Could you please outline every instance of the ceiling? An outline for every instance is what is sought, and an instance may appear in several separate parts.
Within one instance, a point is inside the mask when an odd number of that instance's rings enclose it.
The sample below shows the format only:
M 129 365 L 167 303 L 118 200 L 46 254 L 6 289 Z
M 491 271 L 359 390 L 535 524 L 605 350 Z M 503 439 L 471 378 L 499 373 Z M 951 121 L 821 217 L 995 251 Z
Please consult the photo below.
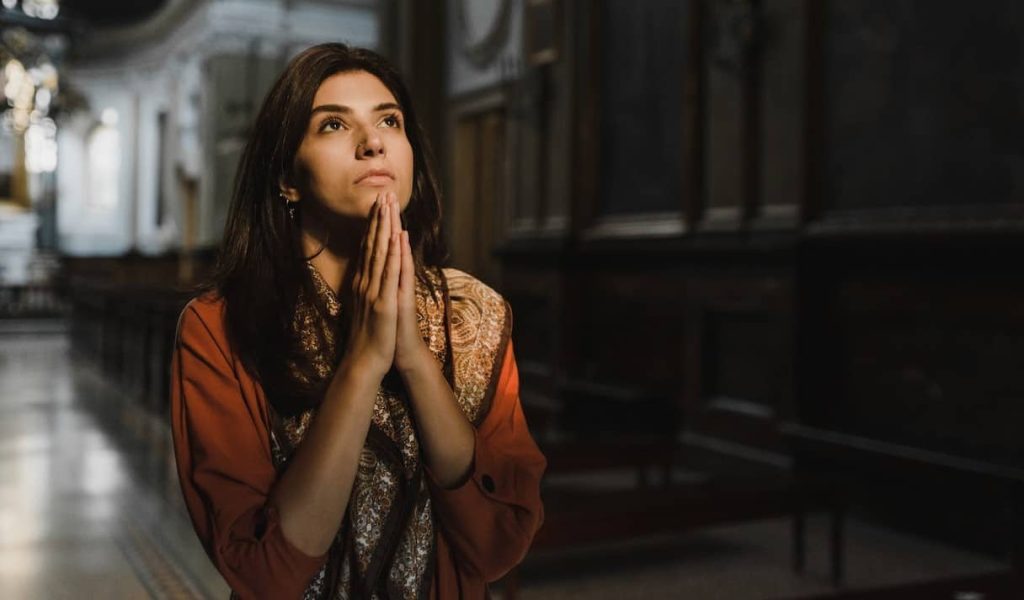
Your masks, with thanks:
M 61 8 L 61 16 L 95 27 L 125 25 L 136 23 L 144 20 L 158 12 L 161 7 L 166 4 L 168 0 L 62 0 L 60 4 Z

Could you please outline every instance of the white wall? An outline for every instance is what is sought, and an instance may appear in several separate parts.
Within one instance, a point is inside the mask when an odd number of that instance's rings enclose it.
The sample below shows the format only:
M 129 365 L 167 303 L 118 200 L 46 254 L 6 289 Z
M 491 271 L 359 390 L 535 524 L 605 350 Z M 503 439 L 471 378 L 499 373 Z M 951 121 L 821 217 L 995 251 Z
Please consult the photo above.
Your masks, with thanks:
M 253 40 L 257 40 L 259 53 L 277 58 L 290 56 L 317 42 L 338 41 L 374 48 L 379 40 L 378 12 L 373 2 L 292 1 L 288 10 L 285 0 L 201 0 L 154 36 L 157 25 L 146 23 L 93 36 L 85 53 L 90 59 L 67 67 L 63 84 L 72 86 L 86 98 L 89 109 L 59 123 L 58 196 L 58 233 L 60 250 L 71 255 L 117 255 L 134 249 L 152 255 L 181 246 L 182 210 L 175 173 L 178 166 L 199 178 L 199 199 L 196 243 L 201 246 L 217 245 L 223 228 L 225 198 L 213 197 L 213 178 L 233 178 L 234 173 L 220 173 L 212 169 L 204 150 L 204 120 L 211 109 L 202 68 L 208 56 L 249 53 Z M 121 166 L 117 206 L 101 210 L 89 205 L 87 135 L 106 107 L 117 110 L 121 149 Z M 158 114 L 168 112 L 164 189 L 168 203 L 168 222 L 157 228 L 159 165 Z M 182 12 L 180 0 L 171 0 L 168 10 Z
M 58 129 L 57 212 L 58 244 L 62 250 L 71 254 L 86 254 L 109 255 L 126 252 L 131 246 L 131 169 L 134 164 L 134 151 L 130 142 L 133 95 L 127 89 L 106 85 L 104 80 L 91 80 L 82 90 L 95 108 L 90 114 L 78 114 L 70 121 L 62 121 Z M 88 143 L 91 130 L 100 124 L 100 116 L 105 109 L 114 109 L 118 115 L 117 129 L 120 135 L 119 155 L 120 169 L 117 184 L 117 200 L 113 206 L 97 206 L 89 196 L 90 181 Z

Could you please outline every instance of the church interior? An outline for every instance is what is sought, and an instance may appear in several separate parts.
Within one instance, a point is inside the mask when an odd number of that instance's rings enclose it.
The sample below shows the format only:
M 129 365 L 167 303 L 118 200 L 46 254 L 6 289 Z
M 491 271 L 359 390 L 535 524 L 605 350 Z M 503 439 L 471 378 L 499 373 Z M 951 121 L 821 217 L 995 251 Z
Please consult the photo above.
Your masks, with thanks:
M 0 598 L 226 598 L 231 592 L 202 549 L 181 497 L 169 429 L 171 355 L 181 311 L 217 259 L 236 169 L 263 98 L 291 57 L 314 44 L 337 41 L 378 51 L 397 67 L 408 87 L 440 173 L 449 262 L 498 290 L 511 307 L 522 406 L 531 434 L 549 462 L 541 484 L 545 518 L 524 561 L 489 586 L 492 597 L 508 600 L 667 598 L 742 600 L 1024 599 L 1024 17 L 1019 0 L 642 0 L 0 0 L 0 418 Z

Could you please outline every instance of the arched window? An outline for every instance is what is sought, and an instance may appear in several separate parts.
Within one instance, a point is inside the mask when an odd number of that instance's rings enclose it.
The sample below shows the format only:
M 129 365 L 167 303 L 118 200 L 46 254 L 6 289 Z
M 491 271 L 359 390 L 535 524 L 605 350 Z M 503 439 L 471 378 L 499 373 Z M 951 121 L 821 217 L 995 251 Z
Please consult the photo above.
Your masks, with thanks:
M 87 149 L 88 165 L 87 174 L 88 180 L 86 201 L 89 208 L 104 210 L 114 208 L 118 202 L 118 185 L 121 165 L 120 146 L 120 136 L 117 127 L 117 111 L 109 108 L 103 111 L 101 122 L 90 131 L 87 140 Z

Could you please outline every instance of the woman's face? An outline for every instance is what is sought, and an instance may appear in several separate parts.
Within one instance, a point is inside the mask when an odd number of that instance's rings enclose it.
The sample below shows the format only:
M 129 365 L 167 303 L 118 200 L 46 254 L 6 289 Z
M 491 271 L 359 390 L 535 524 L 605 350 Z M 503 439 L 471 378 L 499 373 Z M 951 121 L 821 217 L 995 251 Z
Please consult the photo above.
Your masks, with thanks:
M 303 201 L 313 200 L 329 213 L 347 217 L 366 218 L 377 195 L 389 191 L 395 192 L 402 209 L 406 209 L 411 196 L 413 173 L 413 152 L 406 134 L 404 116 L 394 96 L 377 77 L 362 70 L 336 74 L 326 79 L 315 93 L 310 120 L 296 158 L 296 169 L 301 179 Z

